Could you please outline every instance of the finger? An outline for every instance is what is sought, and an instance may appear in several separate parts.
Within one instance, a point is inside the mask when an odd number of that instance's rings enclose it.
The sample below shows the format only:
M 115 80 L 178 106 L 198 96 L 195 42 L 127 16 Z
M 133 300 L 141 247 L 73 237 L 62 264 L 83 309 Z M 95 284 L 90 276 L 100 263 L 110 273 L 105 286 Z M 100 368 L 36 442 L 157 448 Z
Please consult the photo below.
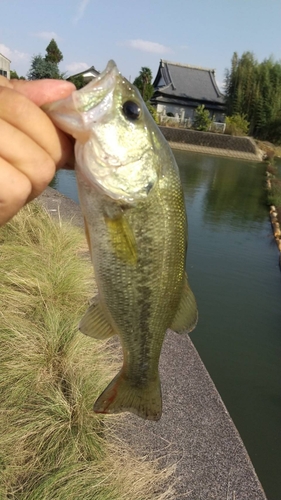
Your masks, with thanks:
M 9 81 L 6 77 L 0 76 L 0 86 L 9 87 L 9 88 L 13 88 L 13 86 L 10 80 Z
M 23 207 L 30 195 L 32 190 L 31 182 L 29 180 L 24 174 L 5 161 L 4 159 L 0 158 L 1 183 L 0 184 L 0 226 L 5 224 L 10 219 Z
M 0 118 L 21 131 L 28 136 L 50 155 L 58 169 L 68 163 L 74 163 L 73 154 L 73 141 L 61 131 L 57 129 L 47 115 L 37 106 L 23 95 L 8 88 L 0 87 Z
M 38 107 L 46 103 L 65 98 L 73 92 L 77 88 L 72 83 L 64 80 L 42 79 L 44 80 L 31 81 L 15 80 L 11 80 L 12 87 L 17 91 L 24 95 L 29 99 L 33 101 Z
M 54 161 L 50 155 L 30 138 L 22 132 L 5 121 L 0 118 L 0 128 L 1 132 L 0 137 L 0 153 L 2 158 L 17 169 L 28 178 L 32 186 L 31 194 L 29 194 L 28 201 L 39 195 L 47 186 L 53 177 L 55 172 L 55 165 Z M 2 171 L 1 173 L 1 183 L 2 181 Z

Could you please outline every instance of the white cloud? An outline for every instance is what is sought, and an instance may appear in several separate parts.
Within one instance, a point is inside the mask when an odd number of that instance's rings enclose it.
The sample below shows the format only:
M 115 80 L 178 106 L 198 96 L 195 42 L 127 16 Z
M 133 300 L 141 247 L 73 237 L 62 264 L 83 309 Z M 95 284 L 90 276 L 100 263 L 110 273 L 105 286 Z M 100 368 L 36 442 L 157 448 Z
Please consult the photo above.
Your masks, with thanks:
M 42 32 L 32 33 L 32 37 L 33 36 L 44 39 L 48 40 L 55 39 L 58 41 L 61 40 L 61 36 L 60 38 L 55 32 L 51 32 L 43 31 Z
M 75 74 L 76 73 L 82 72 L 82 71 L 87 69 L 91 66 L 90 65 L 84 62 L 74 62 L 65 66 L 66 70 L 70 72 Z
M 85 10 L 90 0 L 80 0 L 77 11 L 77 13 L 73 20 L 75 24 L 76 23 L 84 16 L 84 14 Z
M 26 61 L 30 59 L 30 54 L 18 51 L 19 50 L 9 48 L 3 44 L 0 44 L 0 53 L 1 53 L 6 57 L 11 60 L 12 63 L 15 63 L 21 61 Z
M 225 82 L 220 80 L 217 80 L 216 78 L 216 80 L 217 85 L 219 89 L 223 94 L 225 91 Z
M 158 43 L 140 39 L 133 39 L 125 42 L 124 44 L 134 49 L 140 50 L 146 52 L 161 54 L 168 53 L 173 53 L 172 49 L 168 47 Z

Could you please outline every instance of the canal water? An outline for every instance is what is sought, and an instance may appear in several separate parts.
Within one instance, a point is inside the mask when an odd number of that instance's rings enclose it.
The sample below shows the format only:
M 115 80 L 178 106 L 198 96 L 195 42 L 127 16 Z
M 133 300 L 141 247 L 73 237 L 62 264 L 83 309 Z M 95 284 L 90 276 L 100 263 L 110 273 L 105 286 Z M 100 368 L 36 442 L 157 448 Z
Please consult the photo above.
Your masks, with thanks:
M 281 275 L 278 264 L 278 251 L 272 236 L 264 194 L 265 168 L 262 164 L 175 151 L 184 189 L 189 227 L 189 241 L 187 267 L 190 282 L 197 299 L 199 311 L 199 323 L 191 338 L 212 378 L 243 440 L 269 500 L 281 499 L 281 314 Z M 60 171 L 53 182 L 53 187 L 78 202 L 74 172 Z

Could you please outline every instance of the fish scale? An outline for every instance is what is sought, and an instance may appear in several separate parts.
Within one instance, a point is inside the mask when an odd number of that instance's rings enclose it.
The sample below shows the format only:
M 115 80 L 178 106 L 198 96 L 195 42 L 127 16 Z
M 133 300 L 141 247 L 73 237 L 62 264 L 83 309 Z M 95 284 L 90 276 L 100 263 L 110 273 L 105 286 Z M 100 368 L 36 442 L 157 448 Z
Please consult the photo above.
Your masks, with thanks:
M 115 334 L 119 336 L 123 351 L 123 367 L 96 402 L 93 409 L 99 413 L 114 413 L 129 411 L 145 419 L 157 420 L 161 417 L 162 407 L 161 389 L 158 370 L 159 359 L 166 330 L 171 328 L 178 332 L 191 331 L 197 323 L 197 307 L 185 273 L 185 264 L 187 241 L 187 227 L 183 195 L 177 166 L 169 146 L 149 113 L 136 88 L 120 75 L 114 63 L 110 61 L 105 71 L 95 80 L 69 98 L 46 106 L 45 110 L 58 127 L 74 136 L 76 140 L 75 150 L 77 179 L 80 203 L 84 215 L 86 231 L 99 293 L 80 322 L 80 331 L 95 338 L 105 339 Z M 128 108 L 131 115 L 125 115 Z

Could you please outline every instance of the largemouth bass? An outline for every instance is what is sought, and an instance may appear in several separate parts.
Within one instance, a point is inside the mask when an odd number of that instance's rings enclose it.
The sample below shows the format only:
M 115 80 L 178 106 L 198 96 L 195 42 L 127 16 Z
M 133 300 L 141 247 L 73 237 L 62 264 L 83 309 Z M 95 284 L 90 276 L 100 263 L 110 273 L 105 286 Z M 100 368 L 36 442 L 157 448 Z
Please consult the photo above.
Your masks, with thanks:
M 123 351 L 123 365 L 120 371 L 96 401 L 93 411 L 100 413 L 132 412 L 145 419 L 158 420 L 162 412 L 162 402 L 158 366 L 161 349 L 166 330 L 170 328 L 178 332 L 191 331 L 197 323 L 197 309 L 194 296 L 188 284 L 185 272 L 185 262 L 187 243 L 186 216 L 182 189 L 177 166 L 170 148 L 147 109 L 137 89 L 119 73 L 114 61 L 109 61 L 106 70 L 86 86 L 65 99 L 46 106 L 45 110 L 58 127 L 76 138 L 75 151 L 77 180 L 80 202 L 85 221 L 85 229 L 99 293 L 80 322 L 80 331 L 97 339 L 105 339 L 117 334 L 120 339 Z

